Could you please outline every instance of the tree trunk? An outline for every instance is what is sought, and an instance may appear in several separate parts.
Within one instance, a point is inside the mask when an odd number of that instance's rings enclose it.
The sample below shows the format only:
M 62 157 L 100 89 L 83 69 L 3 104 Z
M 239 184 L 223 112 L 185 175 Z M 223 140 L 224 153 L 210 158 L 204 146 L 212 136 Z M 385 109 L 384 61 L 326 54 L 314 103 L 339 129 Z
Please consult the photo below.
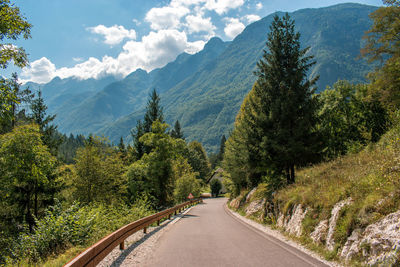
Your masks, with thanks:
M 291 179 L 291 184 L 295 183 L 295 168 L 294 164 L 292 164 L 290 169 L 291 175 L 290 173 Z

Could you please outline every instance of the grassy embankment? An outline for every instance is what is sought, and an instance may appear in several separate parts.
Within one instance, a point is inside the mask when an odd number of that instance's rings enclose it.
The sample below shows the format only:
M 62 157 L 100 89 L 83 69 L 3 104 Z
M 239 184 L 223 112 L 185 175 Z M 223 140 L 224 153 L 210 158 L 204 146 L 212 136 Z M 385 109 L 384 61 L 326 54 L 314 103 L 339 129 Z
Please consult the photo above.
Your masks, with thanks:
M 299 238 L 293 237 L 306 246 L 320 253 L 328 260 L 339 260 L 337 253 L 343 246 L 354 229 L 363 229 L 367 226 L 381 219 L 385 216 L 400 209 L 400 124 L 385 134 L 377 144 L 371 144 L 364 148 L 361 152 L 344 156 L 329 162 L 323 163 L 299 170 L 297 174 L 296 183 L 280 190 L 274 194 L 273 199 L 276 214 L 272 217 L 262 217 L 257 213 L 250 217 L 260 222 L 275 225 L 277 211 L 286 214 L 297 204 L 301 204 L 309 210 L 303 222 L 303 235 Z M 313 243 L 310 234 L 319 222 L 330 217 L 331 211 L 335 204 L 342 200 L 348 199 L 350 196 L 354 202 L 341 210 L 334 237 L 337 247 L 332 251 L 326 250 L 324 245 L 317 245 Z M 263 198 L 268 192 L 266 185 L 261 183 L 251 200 Z M 241 206 L 238 211 L 243 215 L 246 206 Z M 356 260 L 352 264 L 357 265 L 360 263 Z M 246 192 L 241 193 L 242 197 L 246 196 Z

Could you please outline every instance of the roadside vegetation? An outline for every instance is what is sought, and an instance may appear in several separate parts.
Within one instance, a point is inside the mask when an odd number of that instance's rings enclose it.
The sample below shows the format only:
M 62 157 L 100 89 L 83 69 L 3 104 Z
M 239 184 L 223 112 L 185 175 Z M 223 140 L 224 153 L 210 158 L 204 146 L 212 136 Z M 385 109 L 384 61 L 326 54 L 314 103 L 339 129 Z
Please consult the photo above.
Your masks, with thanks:
M 205 182 L 210 174 L 210 165 L 202 144 L 196 141 L 186 142 L 178 120 L 171 131 L 165 122 L 159 96 L 154 89 L 150 95 L 143 120 L 138 121 L 136 126 L 132 125 L 132 144 L 125 145 L 122 138 L 117 146 L 110 144 L 106 138 L 91 135 L 87 137 L 80 135 L 68 137 L 59 133 L 53 122 L 55 116 L 47 114 L 47 109 L 40 91 L 32 92 L 28 89 L 22 90 L 16 73 L 10 78 L 0 78 L 0 265 L 28 265 L 61 266 L 73 258 L 78 253 L 120 227 L 138 219 L 186 200 L 190 193 L 197 198 L 203 190 L 209 190 Z M 3 41 L 30 37 L 31 26 L 20 13 L 19 8 L 7 0 L 0 0 L 0 51 L 0 68 L 5 69 L 10 63 L 22 68 L 28 64 L 25 51 Z
M 366 43 L 361 54 L 371 61 L 381 60 L 382 64 L 369 74 L 370 84 L 353 84 L 347 81 L 339 81 L 316 95 L 312 86 L 316 78 L 307 78 L 307 67 L 314 64 L 306 49 L 300 50 L 298 35 L 293 29 L 294 22 L 286 15 L 282 18 L 275 17 L 267 43 L 268 47 L 258 65 L 258 79 L 244 101 L 236 118 L 234 131 L 227 140 L 223 163 L 225 171 L 225 186 L 229 189 L 232 207 L 244 216 L 250 202 L 259 199 L 266 199 L 265 210 L 249 215 L 252 219 L 275 226 L 280 214 L 288 214 L 298 203 L 309 210 L 302 222 L 303 234 L 297 240 L 323 254 L 326 258 L 339 260 L 338 253 L 355 229 L 361 230 L 400 209 L 400 108 L 398 100 L 398 63 L 400 58 L 399 41 L 399 25 L 400 3 L 396 1 L 384 1 L 385 6 L 372 13 L 373 26 L 365 35 Z M 309 236 L 319 222 L 330 218 L 333 207 L 339 202 L 350 198 L 352 203 L 341 210 L 334 237 L 336 245 L 333 251 L 329 251 L 322 245 L 316 245 Z M 250 200 L 246 202 L 246 197 L 253 188 L 257 188 Z M 357 265 L 362 264 L 362 258 L 355 258 L 351 264 Z M 288 81 L 299 81 L 295 85 Z M 398 263 L 400 259 L 391 259 Z

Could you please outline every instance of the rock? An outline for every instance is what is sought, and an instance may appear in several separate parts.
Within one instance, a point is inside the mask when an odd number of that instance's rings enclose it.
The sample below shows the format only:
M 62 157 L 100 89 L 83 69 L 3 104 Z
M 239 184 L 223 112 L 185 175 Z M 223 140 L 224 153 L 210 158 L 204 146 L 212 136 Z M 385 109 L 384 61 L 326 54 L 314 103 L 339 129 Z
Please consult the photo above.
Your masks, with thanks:
M 284 214 L 280 213 L 277 221 L 277 226 L 281 228 L 286 228 L 287 221 L 286 220 Z
M 251 202 L 248 206 L 245 211 L 247 216 L 251 215 L 263 209 L 266 201 L 266 199 L 259 199 L 261 200 L 256 200 Z
M 326 240 L 327 233 L 328 229 L 328 220 L 322 220 L 318 225 L 310 235 L 310 236 L 314 243 L 320 244 L 325 242 Z
M 363 233 L 363 236 L 360 245 L 363 249 L 363 255 L 368 258 L 368 264 L 375 264 L 379 262 L 383 259 L 388 257 L 400 244 L 400 210 L 390 214 L 385 217 L 381 220 L 375 223 L 368 226 Z
M 251 198 L 254 194 L 256 192 L 257 188 L 256 187 L 254 188 L 247 194 L 246 199 L 246 203 L 250 203 L 249 202 Z
M 353 231 L 351 235 L 347 240 L 341 252 L 340 256 L 346 260 L 347 261 L 354 257 L 355 256 L 360 252 L 361 234 L 360 235 L 361 231 L 360 229 L 357 229 Z
M 291 234 L 295 234 L 293 235 L 300 236 L 302 233 L 302 222 L 308 211 L 307 209 L 304 211 L 303 212 L 302 205 L 300 204 L 296 206 L 295 207 L 294 211 L 290 219 L 287 223 L 285 229 Z
M 329 225 L 328 232 L 326 240 L 326 245 L 328 249 L 328 250 L 332 251 L 334 248 L 335 244 L 333 236 L 334 233 L 336 228 L 337 221 L 339 218 L 340 211 L 344 206 L 349 205 L 354 201 L 350 198 L 347 199 L 339 202 L 334 206 L 334 207 L 331 212 L 331 216 L 329 220 Z
M 239 195 L 237 198 L 233 199 L 230 203 L 230 207 L 231 207 L 237 210 L 240 206 L 241 201 L 241 197 Z

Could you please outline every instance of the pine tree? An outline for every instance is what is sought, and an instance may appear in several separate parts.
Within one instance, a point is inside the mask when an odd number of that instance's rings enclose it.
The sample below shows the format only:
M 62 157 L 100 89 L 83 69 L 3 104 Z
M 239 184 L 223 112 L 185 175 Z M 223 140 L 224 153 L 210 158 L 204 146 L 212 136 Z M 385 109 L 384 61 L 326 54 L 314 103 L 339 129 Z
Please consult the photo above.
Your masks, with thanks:
M 295 167 L 307 162 L 314 151 L 315 145 L 315 136 L 313 132 L 316 122 L 316 101 L 311 97 L 315 90 L 314 86 L 318 77 L 308 80 L 307 73 L 311 66 L 315 64 L 312 56 L 306 56 L 309 48 L 301 49 L 300 40 L 300 33 L 294 31 L 295 23 L 287 13 L 282 19 L 276 16 L 270 27 L 270 31 L 266 45 L 268 49 L 264 51 L 263 57 L 257 64 L 258 69 L 255 73 L 258 77 L 254 89 L 255 97 L 260 99 L 257 106 L 253 106 L 256 116 L 249 121 L 255 121 L 257 132 L 261 134 L 260 150 L 258 154 L 259 160 L 266 159 L 267 166 L 276 172 L 286 174 L 288 184 L 295 182 Z
M 37 98 L 32 100 L 30 107 L 32 112 L 31 119 L 37 124 L 42 135 L 42 139 L 44 144 L 49 147 L 50 150 L 53 155 L 57 155 L 58 148 L 61 143 L 61 139 L 57 137 L 57 126 L 49 124 L 55 119 L 56 115 L 51 116 L 46 114 L 47 107 L 44 102 L 41 91 L 39 89 L 38 93 Z
M 218 155 L 218 161 L 221 162 L 222 162 L 224 155 L 225 151 L 225 147 L 226 139 L 225 135 L 223 135 L 220 142 L 220 149 Z
M 182 130 L 181 132 L 181 127 L 179 122 L 178 120 L 175 122 L 174 129 L 172 129 L 171 133 L 171 137 L 175 138 L 179 138 L 184 140 L 185 139 Z
M 234 129 L 226 143 L 223 165 L 225 170 L 229 172 L 237 195 L 242 187 L 254 187 L 264 179 L 268 179 L 268 183 L 275 188 L 281 185 L 282 175 L 286 176 L 287 183 L 295 183 L 295 166 L 300 166 L 309 162 L 316 153 L 319 144 L 315 132 L 317 102 L 312 96 L 317 77 L 311 80 L 307 80 L 307 72 L 314 63 L 311 56 L 305 56 L 309 48 L 300 49 L 300 34 L 294 31 L 294 22 L 287 13 L 283 18 L 275 17 L 270 27 L 270 31 L 262 59 L 257 64 L 258 70 L 254 73 L 259 77 L 244 100 L 236 119 Z
M 150 133 L 152 130 L 152 126 L 153 122 L 158 121 L 164 123 L 162 106 L 160 108 L 160 98 L 155 89 L 154 88 L 151 94 L 146 107 L 146 111 L 143 122 L 139 121 L 137 122 L 136 129 L 131 131 L 131 133 L 133 140 L 134 153 L 133 158 L 136 160 L 140 159 L 144 153 L 150 153 L 150 148 L 142 144 L 139 139 L 146 133 Z
M 143 126 L 144 128 L 144 132 L 147 133 L 151 132 L 151 127 L 154 121 L 156 121 L 157 120 L 164 124 L 163 111 L 162 107 L 160 107 L 160 98 L 155 89 L 154 88 L 151 94 L 150 93 L 150 98 L 148 101 L 146 108 L 146 113 L 145 113 Z

